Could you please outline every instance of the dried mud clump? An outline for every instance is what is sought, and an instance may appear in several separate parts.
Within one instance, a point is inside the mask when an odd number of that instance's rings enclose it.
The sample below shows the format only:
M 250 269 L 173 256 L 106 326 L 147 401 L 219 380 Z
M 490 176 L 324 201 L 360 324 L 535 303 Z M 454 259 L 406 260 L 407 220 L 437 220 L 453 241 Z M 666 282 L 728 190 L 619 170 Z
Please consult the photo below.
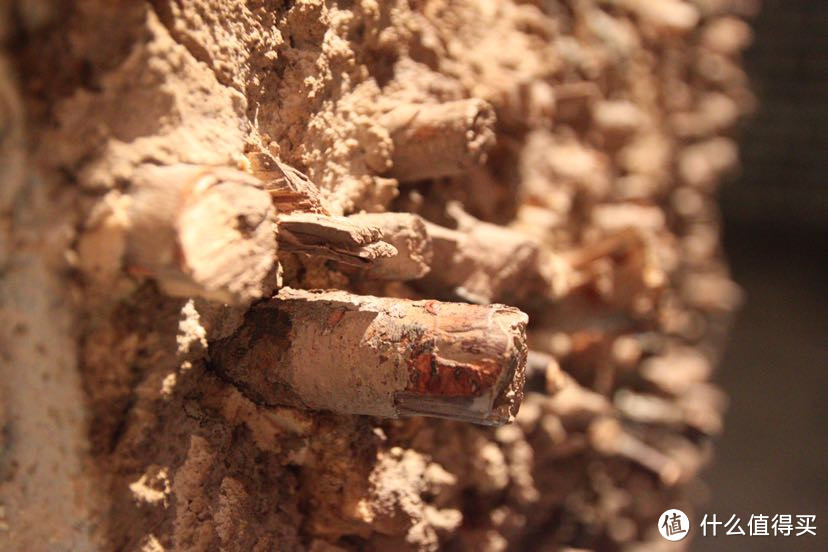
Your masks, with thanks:
M 753 101 L 739 62 L 755 3 L 749 0 L 257 1 L 160 0 L 127 2 L 22 0 L 0 6 L 0 360 L 0 549 L 162 550 L 479 550 L 638 549 L 657 545 L 656 517 L 668 507 L 692 510 L 699 470 L 710 460 L 710 438 L 719 432 L 726 397 L 709 381 L 730 316 L 741 297 L 721 258 L 715 188 L 739 164 L 734 129 Z

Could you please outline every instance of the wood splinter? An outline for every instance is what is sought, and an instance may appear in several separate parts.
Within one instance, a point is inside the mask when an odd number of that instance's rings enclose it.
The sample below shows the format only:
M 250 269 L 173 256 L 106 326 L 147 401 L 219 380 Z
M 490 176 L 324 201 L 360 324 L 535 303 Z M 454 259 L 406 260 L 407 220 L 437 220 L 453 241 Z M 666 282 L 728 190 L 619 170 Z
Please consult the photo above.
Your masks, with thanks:
M 329 214 L 318 189 L 305 174 L 281 161 L 271 154 L 264 152 L 250 152 L 245 155 L 248 165 L 248 169 L 254 176 L 262 181 L 265 189 L 271 196 L 274 205 L 279 213 L 285 213 L 297 211 Z
M 248 312 L 244 325 L 233 335 L 210 345 L 213 369 L 260 405 L 280 405 L 393 418 L 412 415 L 433 416 L 487 425 L 499 425 L 513 420 L 522 398 L 527 351 L 525 335 L 528 316 L 513 307 L 502 305 L 476 305 L 357 296 L 343 291 L 306 291 L 284 288 L 273 300 L 257 304 Z
M 380 124 L 387 129 L 394 144 L 392 159 L 393 165 L 388 175 L 403 181 L 411 181 L 452 176 L 464 173 L 471 168 L 485 162 L 487 153 L 495 141 L 495 114 L 491 105 L 481 99 L 466 99 L 436 104 L 402 104 L 381 115 Z

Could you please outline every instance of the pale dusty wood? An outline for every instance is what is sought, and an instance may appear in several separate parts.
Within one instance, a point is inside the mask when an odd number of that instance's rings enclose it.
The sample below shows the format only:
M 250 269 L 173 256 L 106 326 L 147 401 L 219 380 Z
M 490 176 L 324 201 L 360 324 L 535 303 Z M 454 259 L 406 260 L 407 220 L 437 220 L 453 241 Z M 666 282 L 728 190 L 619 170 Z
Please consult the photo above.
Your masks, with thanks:
M 383 234 L 377 227 L 353 222 L 345 217 L 328 216 L 312 213 L 294 213 L 278 216 L 278 222 L 280 247 L 284 251 L 301 253 L 328 258 L 349 265 L 364 268 L 371 266 L 375 260 L 394 256 L 398 253 L 395 247 L 381 240 Z
M 197 296 L 228 303 L 245 303 L 262 296 L 272 288 L 276 257 L 275 214 L 268 195 L 257 178 L 230 168 L 180 164 L 169 166 L 144 165 L 137 170 L 129 190 L 128 225 L 125 259 L 127 270 L 153 277 L 167 294 L 179 296 Z
M 554 296 L 563 279 L 558 273 L 556 259 L 532 237 L 503 227 L 477 220 L 463 212 L 459 205 L 450 204 L 447 209 L 452 217 L 458 222 L 458 229 L 450 229 L 428 222 L 426 226 L 433 245 L 433 257 L 432 266 L 440 269 L 429 272 L 422 280 L 422 287 L 443 297 L 453 295 L 475 303 L 501 302 L 519 304 L 531 296 L 548 297 Z
M 615 418 L 610 416 L 603 416 L 592 422 L 588 429 L 588 437 L 594 449 L 601 454 L 619 456 L 629 460 L 656 474 L 664 485 L 669 486 L 675 485 L 682 477 L 682 468 L 679 463 L 655 448 L 650 446 L 626 430 L 622 424 Z
M 430 271 L 433 255 L 431 240 L 427 232 L 425 223 L 422 218 L 415 214 L 390 212 L 392 213 L 375 213 L 354 215 L 347 217 L 350 221 L 378 228 L 384 241 L 396 248 L 397 254 L 391 257 L 377 259 L 368 271 L 367 275 L 374 278 L 390 280 L 408 280 L 420 278 Z
M 404 181 L 419 180 L 457 175 L 485 161 L 487 152 L 495 142 L 494 126 L 495 116 L 493 108 L 485 101 L 478 99 L 468 99 L 436 104 L 401 104 L 381 116 L 380 123 L 388 130 L 394 145 L 392 160 L 393 165 L 388 175 Z
M 678 33 L 686 33 L 696 28 L 700 18 L 699 10 L 693 4 L 680 0 L 661 0 L 657 2 L 650 0 L 603 0 L 607 3 L 613 4 L 633 12 L 641 21 L 652 25 L 660 30 Z

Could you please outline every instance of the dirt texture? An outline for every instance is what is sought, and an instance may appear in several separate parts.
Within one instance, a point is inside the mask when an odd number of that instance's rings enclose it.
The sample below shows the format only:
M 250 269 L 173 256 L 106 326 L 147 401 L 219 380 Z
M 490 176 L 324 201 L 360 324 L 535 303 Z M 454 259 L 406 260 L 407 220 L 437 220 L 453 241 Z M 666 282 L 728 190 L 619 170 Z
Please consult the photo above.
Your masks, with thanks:
M 0 11 L 0 550 L 248 551 L 657 549 L 657 516 L 669 507 L 691 512 L 706 493 L 696 477 L 709 458 L 727 399 L 710 381 L 731 314 L 742 298 L 721 257 L 715 188 L 738 165 L 735 126 L 754 104 L 739 59 L 751 36 L 746 20 L 758 8 L 752 0 L 225 0 L 6 0 Z M 388 400 L 367 362 L 400 377 L 386 356 L 407 333 L 377 334 L 376 342 L 320 340 L 261 319 L 262 305 L 289 287 L 297 298 L 324 288 L 336 297 L 377 296 L 353 304 L 381 304 L 382 322 L 412 302 L 434 315 L 427 300 L 475 303 L 475 317 L 498 311 L 529 321 L 523 404 L 514 422 L 495 428 L 467 423 L 452 410 L 438 419 L 406 415 L 418 410 Z M 291 354 L 291 383 L 246 366 L 244 386 L 232 375 L 238 336 L 280 335 L 262 346 L 274 358 Z M 350 414 L 367 411 L 350 403 L 360 384 L 385 418 Z M 422 374 L 462 379 L 464 366 L 437 367 L 430 352 Z M 290 386 L 322 388 L 330 399 L 308 405 Z M 506 343 L 497 329 L 497 351 L 526 349 L 523 332 Z M 363 379 L 319 375 L 320 366 L 369 374 Z M 302 362 L 315 367 L 314 380 L 302 379 Z M 314 309 L 320 327 L 339 323 Z M 290 323 L 304 330 L 301 304 Z M 152 186 L 171 193 L 145 201 Z M 464 342 L 463 355 L 487 355 Z M 523 364 L 507 387 L 522 381 Z

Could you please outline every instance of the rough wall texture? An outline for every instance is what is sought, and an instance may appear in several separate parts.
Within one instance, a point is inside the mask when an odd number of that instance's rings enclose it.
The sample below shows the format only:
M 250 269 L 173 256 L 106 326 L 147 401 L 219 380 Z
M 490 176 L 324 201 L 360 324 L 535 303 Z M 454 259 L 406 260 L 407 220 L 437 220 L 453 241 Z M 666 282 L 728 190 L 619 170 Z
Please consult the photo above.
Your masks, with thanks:
M 719 256 L 715 188 L 737 162 L 733 125 L 753 105 L 738 58 L 751 33 L 741 18 L 756 8 L 747 0 L 389 1 L 38 1 L 2 4 L 0 72 L 0 300 L 0 406 L 0 548 L 71 550 L 300 550 L 633 548 L 656 542 L 655 519 L 667 507 L 690 508 L 701 492 L 694 477 L 710 456 L 709 437 L 718 431 L 725 398 L 708 382 L 726 324 L 740 297 Z M 387 297 L 512 303 L 529 314 L 530 362 L 525 400 L 515 423 L 496 428 L 428 418 L 381 419 L 261 404 L 213 368 L 221 344 L 241 326 L 248 302 L 270 296 L 280 286 L 339 289 Z M 460 243 L 423 280 L 386 281 L 369 278 L 363 269 L 298 252 L 280 251 L 271 277 L 236 306 L 166 294 L 163 274 L 130 264 L 130 215 L 139 172 L 148 164 L 226 167 L 256 173 L 256 155 L 266 154 L 307 174 L 318 211 L 331 215 L 408 210 L 445 229 L 432 230 L 436 258 L 446 243 Z M 382 117 L 399 105 L 437 105 L 473 97 L 494 106 L 496 143 L 483 164 L 443 178 L 412 181 L 394 177 L 394 155 L 401 149 Z

